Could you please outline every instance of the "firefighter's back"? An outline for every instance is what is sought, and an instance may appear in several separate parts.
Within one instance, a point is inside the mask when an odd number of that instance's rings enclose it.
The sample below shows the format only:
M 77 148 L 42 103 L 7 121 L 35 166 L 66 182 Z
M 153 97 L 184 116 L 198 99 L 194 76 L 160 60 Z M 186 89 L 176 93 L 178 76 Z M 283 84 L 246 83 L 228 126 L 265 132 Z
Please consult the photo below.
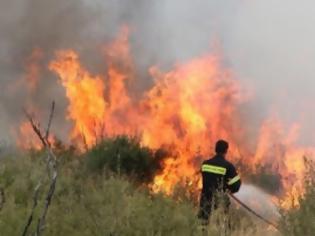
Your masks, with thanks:
M 219 190 L 225 190 L 226 186 L 225 187 L 226 179 L 226 174 L 231 164 L 222 157 L 218 155 L 217 155 L 212 158 L 203 162 L 202 167 L 202 175 L 203 187 L 202 191 L 205 196 L 207 196 L 207 198 L 211 198 L 213 192 Z

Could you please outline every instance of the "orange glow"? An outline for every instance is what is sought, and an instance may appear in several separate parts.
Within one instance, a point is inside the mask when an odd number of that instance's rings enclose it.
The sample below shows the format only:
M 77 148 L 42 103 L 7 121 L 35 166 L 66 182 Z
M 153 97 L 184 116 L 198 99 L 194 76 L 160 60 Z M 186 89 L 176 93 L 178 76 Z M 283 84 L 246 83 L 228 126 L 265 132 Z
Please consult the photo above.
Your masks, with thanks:
M 270 164 L 272 170 L 276 173 L 280 173 L 282 182 L 285 192 L 285 197 L 281 203 L 283 207 L 288 208 L 297 204 L 297 200 L 300 195 L 303 194 L 303 180 L 305 167 L 304 162 L 304 157 L 313 157 L 315 153 L 315 148 L 301 147 L 296 144 L 299 136 L 299 130 L 300 126 L 297 124 L 292 125 L 289 129 L 283 126 L 279 119 L 273 118 L 274 119 L 269 119 L 263 124 L 261 128 L 256 151 L 254 156 L 255 164 L 256 166 L 262 163 Z
M 23 149 L 29 149 L 34 148 L 32 149 L 40 150 L 42 147 L 40 141 L 36 135 L 35 135 L 31 125 L 29 122 L 23 122 L 20 126 L 18 131 L 17 146 Z

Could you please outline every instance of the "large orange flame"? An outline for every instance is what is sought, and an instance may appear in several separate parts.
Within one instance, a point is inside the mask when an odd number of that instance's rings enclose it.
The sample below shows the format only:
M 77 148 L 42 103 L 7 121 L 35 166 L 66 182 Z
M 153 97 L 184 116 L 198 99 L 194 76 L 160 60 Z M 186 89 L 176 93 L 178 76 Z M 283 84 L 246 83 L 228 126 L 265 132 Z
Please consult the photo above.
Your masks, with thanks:
M 57 61 L 51 63 L 50 68 L 58 73 L 60 77 L 62 85 L 67 88 L 66 95 L 69 99 L 68 118 L 74 122 L 74 127 L 72 132 L 71 139 L 75 139 L 84 137 L 86 143 L 91 145 L 96 137 L 100 134 L 100 127 L 103 123 L 103 119 L 107 108 L 107 104 L 103 97 L 105 87 L 102 78 L 99 76 L 92 77 L 86 70 L 82 68 L 78 59 L 78 55 L 72 51 L 61 51 L 57 53 Z

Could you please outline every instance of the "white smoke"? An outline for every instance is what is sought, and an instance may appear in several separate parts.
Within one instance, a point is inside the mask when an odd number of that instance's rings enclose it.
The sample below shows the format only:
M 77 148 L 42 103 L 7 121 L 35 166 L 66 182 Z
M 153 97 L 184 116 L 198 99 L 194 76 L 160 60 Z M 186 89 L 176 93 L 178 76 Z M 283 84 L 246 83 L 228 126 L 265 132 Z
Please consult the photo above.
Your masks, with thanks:
M 212 44 L 218 44 L 226 64 L 233 69 L 236 75 L 245 86 L 249 86 L 256 91 L 256 100 L 249 106 L 251 115 L 256 114 L 258 120 L 264 119 L 272 111 L 278 113 L 286 122 L 303 121 L 302 142 L 314 145 L 314 130 L 315 107 L 313 106 L 315 85 L 314 79 L 315 75 L 312 64 L 315 60 L 315 29 L 312 24 L 315 19 L 313 12 L 314 2 L 305 0 L 297 2 L 293 0 L 237 0 L 233 1 L 211 0 L 171 0 L 118 0 L 96 1 L 80 0 L 37 0 L 13 1 L 0 0 L 0 29 L 1 33 L 0 48 L 0 109 L 0 138 L 8 137 L 12 124 L 18 123 L 27 93 L 21 89 L 14 92 L 7 90 L 8 85 L 21 78 L 24 73 L 23 63 L 34 47 L 41 47 L 46 55 L 42 63 L 44 67 L 52 57 L 55 49 L 73 48 L 79 51 L 87 68 L 95 73 L 104 70 L 104 61 L 98 50 L 105 42 L 113 38 L 123 23 L 131 27 L 131 49 L 137 65 L 139 75 L 146 77 L 147 66 L 156 65 L 167 68 L 178 62 L 187 60 L 213 50 Z M 63 112 L 66 105 L 63 91 L 52 74 L 47 71 L 43 73 L 38 93 L 32 97 L 44 111 L 52 99 L 57 99 L 59 118 L 58 123 L 63 123 Z
M 270 221 L 277 222 L 277 221 L 280 217 L 279 209 L 278 208 L 274 202 L 273 197 L 260 189 L 252 185 L 244 184 L 243 184 L 239 192 L 234 195 L 254 211 L 258 214 L 267 219 Z M 238 207 L 242 208 L 241 206 Z

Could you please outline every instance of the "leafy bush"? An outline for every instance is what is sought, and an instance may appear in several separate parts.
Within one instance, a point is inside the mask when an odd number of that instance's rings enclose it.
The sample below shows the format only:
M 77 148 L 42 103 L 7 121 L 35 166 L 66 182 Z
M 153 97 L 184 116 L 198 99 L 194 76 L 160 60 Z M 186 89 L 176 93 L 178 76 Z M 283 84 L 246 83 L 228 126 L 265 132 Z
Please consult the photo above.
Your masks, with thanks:
M 89 169 L 93 172 L 102 172 L 105 168 L 119 175 L 126 175 L 133 178 L 137 181 L 141 183 L 147 183 L 151 181 L 156 174 L 161 168 L 160 164 L 162 156 L 157 154 L 160 152 L 154 152 L 148 148 L 141 146 L 139 141 L 136 137 L 121 136 L 117 136 L 117 137 L 105 139 L 101 142 L 90 149 L 85 155 L 87 159 L 87 165 Z

